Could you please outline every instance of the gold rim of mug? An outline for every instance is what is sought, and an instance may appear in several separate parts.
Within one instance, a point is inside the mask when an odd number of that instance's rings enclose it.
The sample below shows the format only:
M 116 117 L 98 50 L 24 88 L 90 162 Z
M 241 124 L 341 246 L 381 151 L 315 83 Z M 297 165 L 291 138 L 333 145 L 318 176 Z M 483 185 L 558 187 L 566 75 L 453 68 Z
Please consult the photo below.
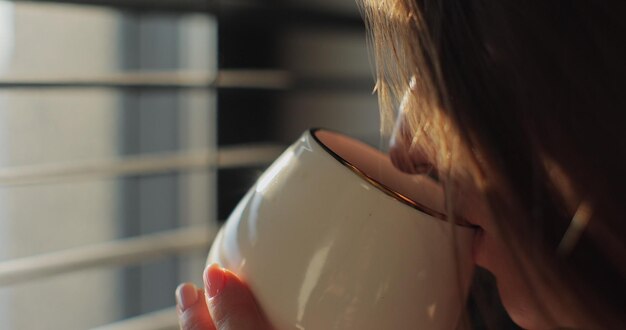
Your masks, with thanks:
M 443 220 L 447 220 L 446 214 L 437 211 L 411 199 L 381 183 L 369 176 L 350 162 L 340 156 L 322 142 L 316 135 L 317 132 L 324 131 L 350 138 L 349 136 L 330 130 L 321 128 L 313 128 L 308 131 L 315 141 L 334 158 L 357 175 L 370 184 L 387 195 L 419 211 L 427 214 L 433 217 Z M 457 217 L 455 217 L 457 221 L 457 225 L 465 227 L 475 227 L 466 221 Z

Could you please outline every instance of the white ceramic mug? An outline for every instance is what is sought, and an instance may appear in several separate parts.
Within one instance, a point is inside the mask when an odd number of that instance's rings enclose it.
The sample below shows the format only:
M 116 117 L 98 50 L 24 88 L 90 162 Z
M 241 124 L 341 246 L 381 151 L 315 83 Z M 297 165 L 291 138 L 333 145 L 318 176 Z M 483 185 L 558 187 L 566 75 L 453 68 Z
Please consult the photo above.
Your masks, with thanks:
M 427 177 L 403 174 L 394 168 L 387 156 L 372 148 L 340 134 L 322 130 L 310 130 L 285 151 L 259 179 L 235 209 L 217 237 L 209 254 L 208 263 L 216 262 L 237 274 L 247 283 L 269 321 L 278 330 L 296 329 L 317 330 L 340 329 L 440 329 L 451 330 L 457 327 L 464 306 L 473 270 L 471 246 L 475 230 L 443 220 L 443 199 L 440 187 Z

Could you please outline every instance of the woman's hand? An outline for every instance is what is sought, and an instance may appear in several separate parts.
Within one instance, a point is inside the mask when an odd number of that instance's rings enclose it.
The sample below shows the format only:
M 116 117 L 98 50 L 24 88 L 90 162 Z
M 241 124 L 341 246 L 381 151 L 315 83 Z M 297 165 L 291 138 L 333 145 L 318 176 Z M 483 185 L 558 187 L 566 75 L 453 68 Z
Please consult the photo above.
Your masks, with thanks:
M 233 273 L 225 270 L 214 264 L 208 267 L 204 273 L 204 289 L 200 289 L 190 283 L 181 284 L 176 291 L 178 317 L 181 330 L 226 330 L 271 329 L 260 310 L 254 298 L 246 285 Z

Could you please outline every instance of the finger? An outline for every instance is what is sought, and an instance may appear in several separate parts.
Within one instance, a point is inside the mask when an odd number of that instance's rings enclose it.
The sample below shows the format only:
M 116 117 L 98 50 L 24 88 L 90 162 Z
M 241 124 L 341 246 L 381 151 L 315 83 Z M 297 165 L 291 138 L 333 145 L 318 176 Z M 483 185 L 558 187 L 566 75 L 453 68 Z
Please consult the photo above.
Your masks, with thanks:
M 224 330 L 228 329 L 245 330 L 249 330 L 270 329 L 269 325 L 258 308 L 257 303 L 248 288 L 234 273 L 225 270 L 214 264 L 205 270 L 204 278 L 205 282 L 205 290 L 210 312 L 217 329 Z
M 204 296 L 204 290 L 197 288 L 194 284 L 188 283 L 183 283 L 176 289 L 177 311 L 180 328 L 183 330 L 217 330 L 211 318 Z

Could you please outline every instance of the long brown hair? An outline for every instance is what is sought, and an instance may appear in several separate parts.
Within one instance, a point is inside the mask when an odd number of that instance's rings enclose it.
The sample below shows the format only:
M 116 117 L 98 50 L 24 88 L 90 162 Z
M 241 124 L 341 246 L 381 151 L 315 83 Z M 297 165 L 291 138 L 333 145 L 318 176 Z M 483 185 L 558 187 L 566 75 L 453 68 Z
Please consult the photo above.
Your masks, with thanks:
M 410 111 L 406 115 L 416 143 L 428 144 L 437 151 L 436 165 L 446 174 L 462 167 L 470 174 L 485 195 L 500 227 L 513 249 L 529 259 L 534 273 L 538 271 L 546 282 L 561 288 L 570 306 L 602 328 L 626 328 L 626 175 L 622 173 L 626 168 L 626 15 L 624 1 L 488 0 L 361 0 L 360 4 L 367 22 L 375 55 L 378 82 L 376 86 L 383 115 L 384 128 L 390 128 L 395 110 L 409 89 Z

